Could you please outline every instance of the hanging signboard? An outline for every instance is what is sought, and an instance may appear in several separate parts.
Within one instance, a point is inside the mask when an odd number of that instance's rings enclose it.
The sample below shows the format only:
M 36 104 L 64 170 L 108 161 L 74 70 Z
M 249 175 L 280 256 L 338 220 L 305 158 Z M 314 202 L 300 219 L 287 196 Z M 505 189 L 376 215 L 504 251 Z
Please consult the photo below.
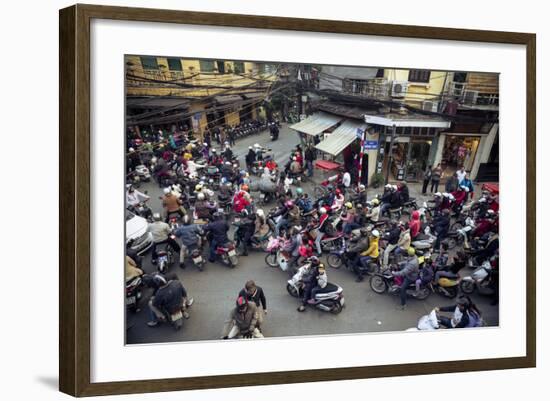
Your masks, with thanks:
M 374 140 L 366 140 L 368 141 L 364 141 L 364 149 L 367 150 L 376 150 L 378 147 L 378 141 Z

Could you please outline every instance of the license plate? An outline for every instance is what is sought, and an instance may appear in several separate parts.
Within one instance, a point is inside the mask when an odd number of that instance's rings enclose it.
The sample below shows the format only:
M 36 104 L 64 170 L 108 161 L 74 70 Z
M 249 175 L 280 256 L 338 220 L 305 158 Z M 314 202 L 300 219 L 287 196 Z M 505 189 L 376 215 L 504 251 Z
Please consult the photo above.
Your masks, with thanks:
M 342 297 L 340 300 L 340 305 L 343 306 L 344 306 L 345 302 L 345 299 Z
M 200 256 L 193 258 L 193 262 L 196 264 L 201 263 L 203 259 L 201 258 L 203 257 Z
M 236 254 L 235 250 L 229 250 L 228 253 L 229 256 L 235 256 Z
M 172 321 L 176 321 L 183 318 L 182 312 L 180 311 L 178 312 L 177 312 L 171 315 L 171 319 Z
M 135 303 L 136 301 L 136 297 L 134 296 L 130 297 L 127 297 L 126 299 L 126 303 L 127 305 L 131 305 Z
M 260 194 L 260 199 L 265 199 L 265 194 L 263 193 Z

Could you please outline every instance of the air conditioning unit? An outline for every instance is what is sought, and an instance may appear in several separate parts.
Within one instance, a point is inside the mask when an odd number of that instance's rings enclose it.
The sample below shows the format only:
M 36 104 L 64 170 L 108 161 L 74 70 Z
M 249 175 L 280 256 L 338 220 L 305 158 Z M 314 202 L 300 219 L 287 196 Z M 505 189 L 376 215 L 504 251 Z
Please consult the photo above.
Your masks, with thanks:
M 463 93 L 463 103 L 468 104 L 476 104 L 479 93 L 479 91 L 471 90 L 465 90 Z
M 392 97 L 403 97 L 406 95 L 408 88 L 408 82 L 404 81 L 393 81 L 392 84 L 392 88 L 391 93 Z
M 439 102 L 426 100 L 422 102 L 422 110 L 433 112 L 437 112 L 438 110 Z

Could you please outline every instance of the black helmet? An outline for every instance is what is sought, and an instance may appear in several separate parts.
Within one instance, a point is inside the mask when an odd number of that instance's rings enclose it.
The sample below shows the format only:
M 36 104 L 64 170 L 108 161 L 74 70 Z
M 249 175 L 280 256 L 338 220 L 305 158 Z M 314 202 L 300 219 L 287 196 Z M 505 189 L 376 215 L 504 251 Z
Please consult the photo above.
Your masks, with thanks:
M 240 212 L 241 216 L 242 217 L 246 217 L 248 216 L 248 212 L 247 209 L 244 209 Z
M 167 280 L 163 275 L 156 273 L 153 277 L 153 284 L 158 287 L 159 287 L 163 286 L 167 284 Z
M 314 266 L 318 266 L 320 263 L 320 259 L 316 256 L 311 256 L 309 259 L 310 263 Z

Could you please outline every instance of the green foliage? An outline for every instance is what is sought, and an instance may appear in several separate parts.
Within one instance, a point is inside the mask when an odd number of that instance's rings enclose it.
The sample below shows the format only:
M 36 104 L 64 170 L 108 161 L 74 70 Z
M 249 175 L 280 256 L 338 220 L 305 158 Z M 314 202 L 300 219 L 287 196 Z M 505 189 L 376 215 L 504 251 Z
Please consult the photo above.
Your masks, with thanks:
M 374 173 L 371 179 L 371 186 L 375 188 L 379 187 L 380 186 L 384 183 L 384 175 L 381 173 Z

